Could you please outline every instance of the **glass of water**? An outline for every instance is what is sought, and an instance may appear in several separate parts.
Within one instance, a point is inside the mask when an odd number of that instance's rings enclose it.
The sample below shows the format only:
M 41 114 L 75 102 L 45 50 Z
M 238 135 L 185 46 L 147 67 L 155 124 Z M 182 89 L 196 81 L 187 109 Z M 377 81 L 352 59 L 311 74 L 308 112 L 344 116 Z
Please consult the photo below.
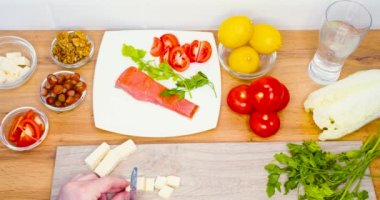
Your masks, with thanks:
M 372 18 L 370 13 L 362 4 L 349 0 L 344 0 L 340 1 L 337 1 L 331 4 L 326 10 L 324 22 L 319 34 L 319 44 L 318 49 L 308 67 L 308 72 L 311 79 L 320 84 L 329 84 L 335 82 L 339 78 L 342 67 L 346 58 L 357 48 L 367 32 L 371 28 Z

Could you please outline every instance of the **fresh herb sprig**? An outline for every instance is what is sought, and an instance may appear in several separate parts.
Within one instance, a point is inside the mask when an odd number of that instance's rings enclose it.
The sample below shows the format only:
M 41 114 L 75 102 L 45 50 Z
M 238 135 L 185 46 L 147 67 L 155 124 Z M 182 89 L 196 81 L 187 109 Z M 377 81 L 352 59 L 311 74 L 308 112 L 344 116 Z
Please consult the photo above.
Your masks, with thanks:
M 281 165 L 270 163 L 264 167 L 268 171 L 267 194 L 270 197 L 274 195 L 276 190 L 281 192 L 282 183 L 278 180 L 282 174 L 287 174 L 287 179 L 283 185 L 285 189 L 285 194 L 294 189 L 298 189 L 298 192 L 303 187 L 303 193 L 298 195 L 298 200 L 363 200 L 368 199 L 368 192 L 364 190 L 360 190 L 360 185 L 363 177 L 366 176 L 366 170 L 371 162 L 375 159 L 380 156 L 379 143 L 380 145 L 380 131 L 375 135 L 370 135 L 359 150 L 353 150 L 336 154 L 329 152 L 323 151 L 315 141 L 306 141 L 299 145 L 291 143 L 287 145 L 290 155 L 283 153 L 276 154 L 274 158 Z
M 153 60 L 147 61 L 144 60 L 146 53 L 146 51 L 139 49 L 127 44 L 123 44 L 122 49 L 122 55 L 131 58 L 137 65 L 138 69 L 145 72 L 152 78 L 156 80 L 168 80 L 170 79 L 176 82 L 176 88 L 168 89 L 160 93 L 163 96 L 168 96 L 177 95 L 179 99 L 184 99 L 186 91 L 191 98 L 192 96 L 191 91 L 202 86 L 206 85 L 210 86 L 216 95 L 215 89 L 213 83 L 209 81 L 208 77 L 200 71 L 193 76 L 189 78 L 185 78 L 175 72 L 167 62 L 163 62 L 158 65 L 157 66 Z

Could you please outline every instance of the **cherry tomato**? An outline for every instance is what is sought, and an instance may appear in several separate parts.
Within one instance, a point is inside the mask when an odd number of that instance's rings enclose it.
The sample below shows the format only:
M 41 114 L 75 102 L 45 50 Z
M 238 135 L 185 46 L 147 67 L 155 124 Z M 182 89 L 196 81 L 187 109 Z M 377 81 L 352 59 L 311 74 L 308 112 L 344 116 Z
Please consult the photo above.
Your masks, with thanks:
M 249 90 L 250 96 L 250 100 L 256 110 L 263 111 L 276 111 L 279 106 L 281 99 L 282 91 L 283 89 L 281 83 L 276 79 L 272 77 L 268 76 L 259 79 L 251 83 Z
M 180 46 L 180 44 L 176 36 L 170 33 L 168 33 L 163 35 L 160 37 L 160 41 L 161 40 L 163 44 L 163 48 L 164 50 L 169 49 L 171 49 L 175 47 Z
M 227 97 L 227 104 L 229 105 L 230 109 L 238 113 L 243 114 L 247 114 L 251 113 L 254 109 L 252 104 L 249 101 L 249 95 L 248 88 L 249 90 L 249 85 L 240 85 L 231 89 Z
M 278 109 L 278 111 L 284 109 L 287 105 L 289 102 L 290 98 L 290 94 L 288 90 L 285 85 L 281 84 L 282 88 L 282 94 L 280 98 L 280 103 L 278 105 L 277 111 Z
M 197 58 L 197 62 L 202 63 L 206 62 L 207 61 L 208 61 L 211 56 L 212 50 L 210 43 L 207 41 L 202 41 L 200 44 L 199 50 Z
M 178 46 L 170 50 L 169 59 L 169 63 L 172 67 L 175 70 L 180 72 L 184 71 L 189 67 L 190 63 L 190 61 L 188 57 L 182 47 Z
M 279 130 L 280 126 L 280 121 L 277 112 L 271 112 L 253 111 L 250 116 L 249 123 L 251 130 L 257 135 L 263 137 L 268 137 L 273 135 Z
M 163 53 L 164 49 L 163 43 L 159 38 L 155 37 L 153 39 L 153 43 L 151 48 L 150 53 L 152 56 L 157 57 L 159 56 Z
M 160 55 L 160 60 L 161 64 L 163 62 L 168 62 L 169 60 L 169 56 L 170 50 L 168 49 L 166 49 L 163 54 Z

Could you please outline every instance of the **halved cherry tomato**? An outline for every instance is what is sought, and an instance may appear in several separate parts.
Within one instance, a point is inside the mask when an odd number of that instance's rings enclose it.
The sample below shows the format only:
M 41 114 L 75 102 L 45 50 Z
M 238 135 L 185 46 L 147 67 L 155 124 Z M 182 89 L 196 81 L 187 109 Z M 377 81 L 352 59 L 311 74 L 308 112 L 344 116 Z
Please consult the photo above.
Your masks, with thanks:
M 9 130 L 8 135 L 8 140 L 11 142 L 15 142 L 19 140 L 22 130 L 20 126 L 21 121 L 25 118 L 23 117 L 25 116 L 21 115 L 15 118 Z
M 171 49 L 175 47 L 180 46 L 180 44 L 176 36 L 170 33 L 169 33 L 162 35 L 160 38 L 163 44 L 164 50 L 169 49 Z
M 35 139 L 39 139 L 41 137 L 42 133 L 41 126 L 34 121 L 35 120 L 29 119 L 26 119 L 22 120 L 20 125 L 23 127 L 24 127 L 24 131 L 25 131 L 27 127 L 31 128 L 32 134 L 31 136 L 35 138 Z
M 253 111 L 250 116 L 249 123 L 250 127 L 254 133 L 262 137 L 268 137 L 275 134 L 279 129 L 280 127 L 280 120 L 277 114 L 277 112 L 271 112 Z
M 190 63 L 190 61 L 188 57 L 182 47 L 178 46 L 170 50 L 169 60 L 169 64 L 171 65 L 173 69 L 180 72 L 184 71 L 189 67 Z
M 278 111 L 284 109 L 287 105 L 289 102 L 290 98 L 290 94 L 288 90 L 285 85 L 281 84 L 282 88 L 282 94 L 280 98 L 280 103 L 278 105 L 277 111 L 278 109 Z
M 155 37 L 153 39 L 153 43 L 150 51 L 151 55 L 157 57 L 161 55 L 162 53 L 163 55 L 164 48 L 163 43 L 159 38 Z
M 38 139 L 34 138 L 31 136 L 25 131 L 23 131 L 20 136 L 19 140 L 17 141 L 16 146 L 21 147 L 30 146 L 28 145 L 34 144 L 37 140 Z
M 269 112 L 270 111 L 276 111 L 281 101 L 282 90 L 283 90 L 281 83 L 276 79 L 272 77 L 268 76 L 256 80 L 256 81 L 252 82 L 249 89 L 250 97 L 251 102 L 256 110 Z
M 164 53 L 163 52 L 160 56 L 160 63 L 165 62 L 169 62 L 169 59 L 170 49 L 166 49 L 165 48 Z
M 202 63 L 206 62 L 207 61 L 208 61 L 211 56 L 212 50 L 210 43 L 207 41 L 202 41 L 201 40 L 200 45 L 197 57 L 197 62 Z
M 230 90 L 227 97 L 227 103 L 231 110 L 241 114 L 247 114 L 251 113 L 254 109 L 253 105 L 249 102 L 249 95 L 248 88 L 249 90 L 249 85 L 239 85 Z

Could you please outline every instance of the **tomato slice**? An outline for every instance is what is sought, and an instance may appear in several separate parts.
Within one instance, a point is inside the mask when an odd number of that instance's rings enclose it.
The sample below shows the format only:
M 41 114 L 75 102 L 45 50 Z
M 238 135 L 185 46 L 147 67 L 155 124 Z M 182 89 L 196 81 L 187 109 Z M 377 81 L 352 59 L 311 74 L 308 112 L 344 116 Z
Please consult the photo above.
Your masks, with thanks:
M 191 47 L 192 46 L 188 43 L 186 43 L 182 45 L 182 47 L 188 57 L 190 58 L 189 55 Z
M 21 134 L 19 139 L 16 144 L 17 147 L 23 147 L 28 146 L 36 142 L 38 140 L 36 139 L 31 136 L 25 131 L 24 130 Z
M 169 57 L 170 51 L 169 49 L 165 49 L 163 54 L 160 55 L 160 60 L 161 64 L 163 62 L 168 62 L 169 61 Z
M 169 49 L 171 49 L 175 47 L 180 46 L 180 44 L 176 36 L 170 33 L 169 33 L 162 35 L 160 38 L 163 44 L 164 50 Z
M 184 71 L 188 68 L 190 64 L 190 60 L 188 56 L 186 54 L 182 47 L 181 47 L 178 46 L 170 50 L 169 60 L 169 64 L 171 65 L 173 69 L 180 72 Z
M 22 120 L 20 125 L 23 127 L 24 127 L 24 131 L 31 134 L 30 136 L 36 139 L 39 139 L 41 137 L 42 133 L 41 126 L 34 121 L 35 120 L 29 119 L 26 119 Z M 29 129 L 31 130 L 28 130 Z M 27 132 L 28 131 L 30 132 Z
M 188 56 L 191 62 L 195 62 L 197 61 L 197 57 L 199 52 L 200 46 L 200 42 L 197 40 L 195 40 L 191 43 L 190 48 L 190 49 L 188 53 Z
M 157 57 L 161 55 L 162 53 L 163 55 L 164 49 L 163 43 L 159 38 L 155 37 L 153 39 L 153 43 L 151 48 L 150 53 L 152 56 Z
M 201 41 L 200 44 L 196 61 L 200 63 L 204 63 L 204 62 L 208 61 L 211 56 L 212 50 L 210 43 L 207 41 Z
M 15 142 L 19 140 L 22 130 L 20 124 L 21 122 L 24 118 L 24 116 L 20 115 L 15 118 L 9 130 L 8 135 L 8 140 L 11 142 Z

